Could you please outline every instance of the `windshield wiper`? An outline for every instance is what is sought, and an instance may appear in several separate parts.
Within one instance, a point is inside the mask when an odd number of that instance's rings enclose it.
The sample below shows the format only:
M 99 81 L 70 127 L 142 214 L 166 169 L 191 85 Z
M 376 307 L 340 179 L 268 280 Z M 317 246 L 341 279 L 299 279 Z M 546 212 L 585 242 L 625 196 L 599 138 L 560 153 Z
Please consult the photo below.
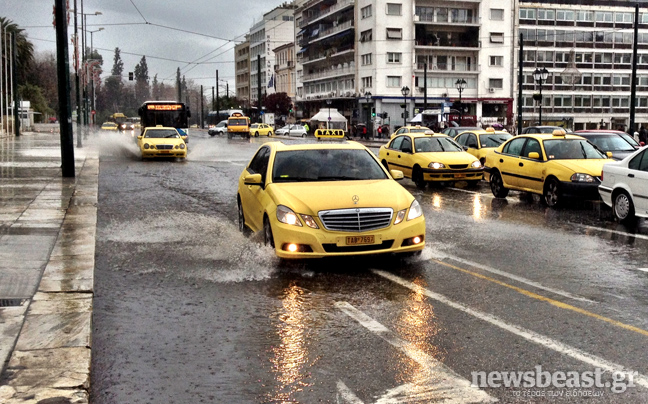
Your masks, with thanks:
M 586 159 L 587 159 L 587 154 L 584 147 L 582 142 L 579 142 L 580 147 L 582 152 L 583 157 Z
M 322 176 L 318 177 L 319 182 L 320 181 L 329 181 L 348 180 L 355 180 L 359 179 L 355 177 L 343 176 Z
M 443 146 L 439 140 L 438 139 L 436 140 L 439 145 L 439 146 L 444 153 L 445 151 L 445 150 Z
M 292 177 L 278 177 L 273 179 L 273 182 L 302 182 L 317 181 L 317 178 L 311 177 L 296 177 L 290 176 Z
M 165 138 L 169 138 L 177 136 L 175 134 L 171 134 L 166 136 L 165 137 Z

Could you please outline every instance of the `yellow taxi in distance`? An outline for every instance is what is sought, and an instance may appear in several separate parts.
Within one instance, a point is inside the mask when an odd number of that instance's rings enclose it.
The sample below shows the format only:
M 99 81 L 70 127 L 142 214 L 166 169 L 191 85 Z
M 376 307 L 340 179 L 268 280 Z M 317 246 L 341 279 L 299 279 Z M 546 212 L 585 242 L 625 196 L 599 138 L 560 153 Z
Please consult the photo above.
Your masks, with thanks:
M 446 135 L 435 133 L 428 129 L 425 133 L 408 133 L 397 135 L 386 145 L 380 147 L 378 156 L 383 165 L 389 169 L 401 170 L 405 177 L 411 178 L 419 188 L 424 188 L 428 182 L 444 182 L 467 181 L 469 185 L 476 185 L 483 177 L 483 167 L 477 158 L 468 153 L 451 138 Z
M 391 135 L 391 139 L 398 135 L 402 134 L 413 133 L 426 133 L 427 131 L 431 131 L 431 129 L 427 127 L 418 125 L 407 125 L 409 126 L 404 126 L 400 128 Z
M 419 253 L 425 246 L 425 220 L 419 203 L 408 191 L 393 179 L 403 178 L 402 172 L 394 170 L 390 173 L 382 166 L 371 151 L 361 144 L 349 140 L 336 143 L 299 144 L 287 145 L 280 142 L 269 142 L 261 146 L 239 178 L 237 199 L 239 231 L 263 232 L 265 244 L 273 247 L 280 258 L 318 258 L 332 256 L 362 255 L 388 253 Z
M 255 123 L 250 125 L 250 129 L 249 130 L 251 135 L 255 137 L 264 136 L 272 136 L 273 134 L 273 128 L 269 124 L 259 123 Z
M 598 187 L 601 182 L 602 167 L 611 160 L 585 139 L 579 136 L 566 134 L 563 130 L 556 130 L 551 134 L 525 134 L 514 137 L 486 155 L 485 170 L 485 178 L 489 181 L 492 194 L 498 198 L 505 198 L 511 189 L 542 195 L 542 201 L 551 207 L 559 206 L 565 198 L 599 199 Z
M 495 131 L 495 128 L 490 127 L 484 130 L 475 130 L 463 132 L 455 137 L 455 141 L 469 153 L 473 155 L 479 160 L 483 166 L 485 162 L 485 157 L 488 151 L 496 148 L 502 144 L 513 136 L 507 132 L 501 131 Z
M 113 122 L 104 122 L 101 127 L 101 130 L 117 131 L 118 129 L 118 127 L 117 123 Z
M 157 126 L 155 127 L 147 127 L 141 135 L 137 137 L 138 145 L 142 154 L 142 159 L 157 157 L 171 157 L 186 158 L 187 154 L 187 146 L 176 128 Z

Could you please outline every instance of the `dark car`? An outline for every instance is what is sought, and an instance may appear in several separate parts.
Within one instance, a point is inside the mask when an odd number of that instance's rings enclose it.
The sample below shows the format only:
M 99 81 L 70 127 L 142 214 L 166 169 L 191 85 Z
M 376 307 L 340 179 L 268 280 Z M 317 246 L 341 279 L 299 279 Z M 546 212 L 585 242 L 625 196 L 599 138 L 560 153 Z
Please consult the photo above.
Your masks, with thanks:
M 563 127 L 557 126 L 531 126 L 529 127 L 523 128 L 521 135 L 522 134 L 551 134 L 556 130 L 562 130 L 566 132 L 567 133 L 571 132 Z
M 621 160 L 627 156 L 635 152 L 637 148 L 632 144 L 623 136 L 624 132 L 597 130 L 580 130 L 573 133 L 585 138 L 596 146 L 596 147 L 603 152 L 612 152 L 612 158 L 616 160 Z
M 468 131 L 473 131 L 482 130 L 482 128 L 473 126 L 467 127 L 469 126 L 461 127 L 463 126 L 459 126 L 457 127 L 448 127 L 442 130 L 441 134 L 442 133 L 451 137 L 454 138 L 463 132 Z

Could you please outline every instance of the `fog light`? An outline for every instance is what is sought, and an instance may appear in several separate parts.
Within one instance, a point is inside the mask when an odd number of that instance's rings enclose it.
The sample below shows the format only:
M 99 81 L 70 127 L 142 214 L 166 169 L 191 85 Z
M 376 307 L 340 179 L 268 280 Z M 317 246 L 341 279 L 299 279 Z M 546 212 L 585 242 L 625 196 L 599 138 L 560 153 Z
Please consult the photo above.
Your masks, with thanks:
M 415 236 L 411 238 L 405 239 L 403 241 L 401 246 L 403 247 L 416 245 L 420 244 L 424 242 L 424 237 L 425 236 L 421 235 L 419 236 Z
M 289 244 L 287 247 L 288 251 L 292 252 L 296 252 L 298 248 L 299 247 L 295 244 Z
M 419 244 L 421 242 L 421 238 L 417 236 L 412 239 L 413 244 Z

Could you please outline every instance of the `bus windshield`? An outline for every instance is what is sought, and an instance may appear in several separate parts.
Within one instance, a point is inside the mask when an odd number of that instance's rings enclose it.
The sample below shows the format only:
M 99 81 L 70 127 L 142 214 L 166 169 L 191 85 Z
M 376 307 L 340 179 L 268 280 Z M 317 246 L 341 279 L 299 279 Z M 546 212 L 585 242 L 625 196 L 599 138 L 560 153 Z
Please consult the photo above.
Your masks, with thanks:
M 141 120 L 142 129 L 149 127 L 161 126 L 168 127 L 172 127 L 180 129 L 184 129 L 188 128 L 188 118 L 190 114 L 189 110 L 184 103 L 147 101 L 138 110 Z

